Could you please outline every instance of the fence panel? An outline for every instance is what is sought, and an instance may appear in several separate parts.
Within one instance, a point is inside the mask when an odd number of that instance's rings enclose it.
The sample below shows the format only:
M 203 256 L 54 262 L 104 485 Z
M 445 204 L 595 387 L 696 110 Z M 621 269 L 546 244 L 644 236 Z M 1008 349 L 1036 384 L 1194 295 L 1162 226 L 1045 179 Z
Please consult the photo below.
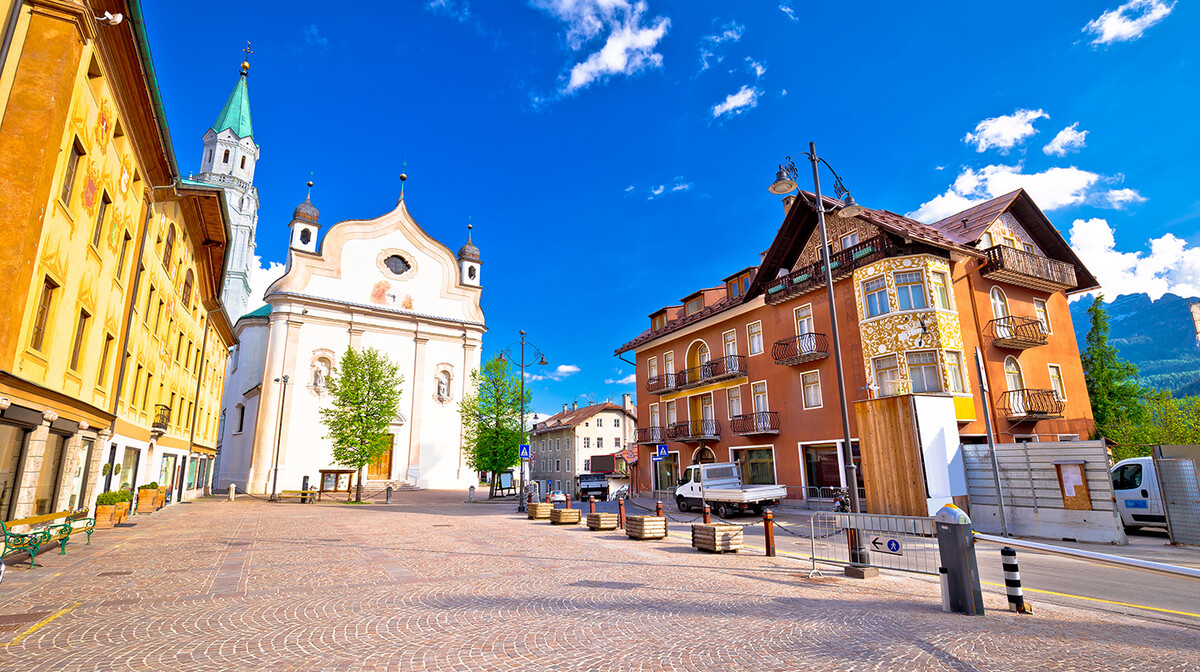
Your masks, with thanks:
M 867 552 L 870 566 L 892 570 L 937 575 L 940 559 L 934 525 L 931 518 L 869 514 L 853 514 L 823 512 L 813 515 L 810 524 L 810 554 L 815 568 L 817 563 L 844 565 L 850 564 L 850 537 L 847 530 L 856 530 L 862 546 Z
M 1200 484 L 1197 477 L 1195 461 L 1188 459 L 1168 459 L 1154 459 L 1160 490 L 1165 508 L 1170 536 L 1173 543 L 1192 545 L 1200 545 Z

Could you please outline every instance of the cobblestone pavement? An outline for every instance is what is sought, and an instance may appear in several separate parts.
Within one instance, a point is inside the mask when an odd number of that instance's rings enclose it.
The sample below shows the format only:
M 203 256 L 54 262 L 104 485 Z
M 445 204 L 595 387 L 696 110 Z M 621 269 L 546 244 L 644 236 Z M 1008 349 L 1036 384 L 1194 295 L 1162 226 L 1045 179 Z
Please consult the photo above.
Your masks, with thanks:
M 1194 628 L 1050 605 L 1026 617 L 1004 611 L 1003 597 L 987 595 L 988 615 L 968 617 L 940 612 L 936 583 L 893 574 L 866 583 L 842 578 L 809 579 L 801 562 L 752 554 L 710 555 L 690 550 L 684 526 L 669 540 L 636 542 L 615 533 L 558 527 L 517 517 L 508 505 L 466 504 L 457 493 L 403 493 L 395 505 L 272 504 L 245 498 L 233 503 L 212 499 L 174 506 L 135 520 L 135 527 L 96 532 L 90 547 L 72 540 L 64 557 L 51 550 L 36 571 L 23 559 L 11 564 L 0 590 L 0 670 L 824 670 L 1090 670 L 1109 669 L 1200 670 L 1200 641 Z

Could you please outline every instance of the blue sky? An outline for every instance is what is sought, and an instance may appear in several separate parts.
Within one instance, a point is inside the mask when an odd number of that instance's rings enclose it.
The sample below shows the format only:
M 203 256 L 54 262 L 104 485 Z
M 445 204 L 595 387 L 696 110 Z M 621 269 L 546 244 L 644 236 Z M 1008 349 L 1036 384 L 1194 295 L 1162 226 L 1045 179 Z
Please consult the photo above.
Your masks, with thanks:
M 782 206 L 766 189 L 778 163 L 814 142 L 862 204 L 932 220 L 1022 185 L 1032 193 L 1112 296 L 1135 291 L 1200 295 L 1200 198 L 1197 194 L 1199 16 L 1194 4 L 1166 0 L 976 3 L 854 3 L 577 0 L 413 0 L 331 12 L 327 2 L 243 2 L 229 15 L 212 3 L 146 3 L 147 26 L 181 171 L 198 169 L 204 133 L 234 85 L 246 40 L 252 41 L 250 92 L 255 135 L 263 150 L 256 177 L 262 203 L 257 243 L 264 268 L 285 260 L 288 222 L 313 170 L 313 200 L 326 226 L 346 218 L 373 218 L 393 208 L 404 170 L 409 209 L 426 230 L 456 251 L 470 216 L 484 263 L 485 355 L 515 342 L 522 328 L 552 363 L 531 381 L 538 411 L 633 392 L 632 368 L 612 356 L 613 349 L 648 327 L 647 314 L 758 260 L 783 219 Z

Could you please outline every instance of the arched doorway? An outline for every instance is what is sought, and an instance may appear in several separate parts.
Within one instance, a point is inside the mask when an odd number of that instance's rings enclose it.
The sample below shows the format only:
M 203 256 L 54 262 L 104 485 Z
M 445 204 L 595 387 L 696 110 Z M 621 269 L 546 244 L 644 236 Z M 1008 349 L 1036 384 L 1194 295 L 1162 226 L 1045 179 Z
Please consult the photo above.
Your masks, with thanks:
M 692 464 L 710 464 L 716 462 L 716 457 L 714 451 L 710 448 L 706 446 L 701 446 L 695 450 L 692 457 Z

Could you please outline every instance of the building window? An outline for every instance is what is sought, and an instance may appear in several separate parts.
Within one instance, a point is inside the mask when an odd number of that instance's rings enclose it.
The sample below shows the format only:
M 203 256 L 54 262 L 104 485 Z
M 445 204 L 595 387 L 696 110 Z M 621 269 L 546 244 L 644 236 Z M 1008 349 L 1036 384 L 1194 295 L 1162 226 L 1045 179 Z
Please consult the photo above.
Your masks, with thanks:
M 590 447 L 590 437 L 584 437 L 583 442 L 584 440 L 583 448 L 585 449 L 589 449 Z
M 685 307 L 685 315 L 691 315 L 698 312 L 704 308 L 704 296 L 702 294 L 686 302 Z
M 946 274 L 941 272 L 931 272 L 934 300 L 937 308 L 945 310 L 950 310 L 950 304 L 948 284 L 948 279 Z
M 919 352 L 910 352 L 906 354 L 912 388 L 913 393 L 933 393 L 942 391 L 941 376 L 938 368 L 936 351 L 921 351 Z
M 597 437 L 596 440 L 596 448 L 598 449 L 602 449 L 603 447 L 603 437 Z
M 907 310 L 922 309 L 926 308 L 925 288 L 923 282 L 923 275 L 920 271 L 895 273 L 894 276 L 897 289 L 899 310 Z
M 841 237 L 840 242 L 841 246 L 840 249 L 844 250 L 858 244 L 859 241 L 857 232 L 852 232 Z
M 620 427 L 620 420 L 619 418 L 615 418 L 614 420 L 613 418 L 613 425 L 616 429 Z
M 767 383 L 765 381 L 753 383 L 751 387 L 753 412 L 758 413 L 767 412 L 769 409 L 767 395 Z M 819 389 L 818 391 L 818 400 L 819 398 Z
M 93 248 L 99 248 L 102 237 L 104 223 L 108 209 L 111 204 L 111 200 L 106 192 L 102 192 L 101 200 L 94 227 L 91 244 Z
M 984 249 L 989 248 L 993 246 L 992 236 L 991 236 L 990 232 L 985 232 L 981 235 L 980 242 L 980 247 Z
M 35 350 L 42 350 L 48 320 L 54 292 L 59 286 L 49 278 L 45 276 L 31 335 L 30 346 Z
M 560 459 L 556 459 L 555 462 L 555 471 L 561 471 L 562 464 L 562 460 Z
M 571 472 L 571 461 L 569 458 L 565 460 L 565 467 L 567 472 Z
M 397 276 L 402 275 L 410 269 L 410 264 L 401 256 L 393 254 L 388 257 L 383 262 L 390 272 Z
M 900 393 L 900 382 L 898 358 L 893 355 L 873 359 L 873 366 L 875 374 L 875 382 L 880 396 L 891 396 Z
M 649 408 L 650 414 L 650 427 L 657 427 L 661 426 L 659 423 L 660 418 L 659 413 L 659 409 L 658 404 L 650 404 Z
M 176 234 L 174 226 L 172 224 L 169 228 L 163 251 L 162 261 L 163 265 L 169 269 L 171 265 L 173 256 L 173 248 Z
M 556 438 L 555 441 L 555 450 L 558 451 L 561 449 L 561 438 Z
M 1032 244 L 1026 243 L 1022 243 L 1022 247 L 1026 253 L 1034 254 L 1034 249 Z
M 796 324 L 796 330 L 797 336 L 815 332 L 815 327 L 812 312 L 812 304 L 807 304 L 797 308 L 794 313 Z
M 78 169 L 78 164 L 84 153 L 79 141 L 75 139 L 72 144 L 70 152 L 64 172 L 61 196 L 63 204 L 69 206 Z
M 240 163 L 240 167 L 241 169 L 245 169 L 246 165 L 246 157 L 243 155 L 241 158 Z
M 105 339 L 102 348 L 97 377 L 97 387 L 105 387 L 105 377 L 112 344 L 115 338 L 109 334 L 105 334 Z
M 1048 364 L 1051 386 L 1057 398 L 1061 401 L 1065 401 L 1066 397 L 1061 368 L 1060 365 Z
M 740 394 L 740 387 L 732 387 L 727 390 L 727 402 L 729 415 L 730 419 L 742 414 Z
M 123 269 L 127 255 L 128 247 L 131 241 L 131 237 L 127 230 L 123 236 L 119 251 L 117 270 L 117 278 L 119 279 L 123 278 Z
M 818 408 L 822 406 L 822 399 L 820 385 L 820 379 L 818 370 L 802 374 L 802 379 L 804 403 L 805 409 L 814 408 Z M 765 384 L 764 386 L 764 400 L 765 398 Z
M 665 373 L 668 375 L 672 375 L 675 371 L 674 366 L 674 362 L 673 351 L 664 354 L 664 363 Z
M 1052 334 L 1052 329 L 1048 313 L 1046 301 L 1039 299 L 1033 299 L 1035 314 L 1038 321 L 1044 334 Z
M 186 310 L 190 305 L 190 301 L 194 283 L 194 275 L 191 269 L 188 269 L 186 273 L 182 293 L 182 302 Z
M 597 418 L 597 427 L 601 427 L 602 425 L 602 418 Z
M 749 324 L 747 328 L 749 347 L 749 353 L 751 356 L 761 354 L 764 350 L 763 343 L 762 326 L 760 321 Z
M 946 351 L 945 356 L 946 366 L 950 382 L 950 392 L 961 393 L 965 392 L 964 378 L 962 368 L 962 357 L 961 353 L 954 351 Z
M 230 154 L 230 150 L 224 150 L 223 157 L 223 163 L 229 163 Z
M 1007 389 L 1011 391 L 1024 389 L 1023 376 L 1018 362 L 1014 357 L 1010 356 L 1005 359 L 1005 372 Z
M 736 332 L 734 329 L 723 333 L 723 351 L 725 356 L 732 356 L 737 355 Z
M 565 440 L 565 450 L 570 452 L 571 448 L 571 440 L 568 436 Z
M 235 408 L 236 414 L 235 433 L 240 433 L 244 430 L 245 409 L 244 405 L 239 403 Z
M 143 318 L 143 325 L 148 327 L 150 314 L 154 299 L 155 291 L 156 291 L 154 286 L 150 285 L 148 289 L 146 305 Z
M 668 426 L 675 424 L 677 421 L 676 402 L 674 400 L 666 402 L 666 417 Z
M 863 282 L 863 291 L 866 303 L 868 317 L 873 317 L 888 313 L 890 309 L 887 292 L 886 280 L 881 277 Z
M 656 331 L 665 327 L 667 319 L 665 313 L 661 313 L 653 316 L 652 319 L 652 331 Z
M 653 379 L 658 377 L 658 364 L 657 357 L 652 357 L 648 359 L 647 367 L 649 379 Z
M 74 335 L 69 369 L 78 371 L 79 361 L 85 336 L 87 323 L 90 317 L 86 310 L 80 310 Z

